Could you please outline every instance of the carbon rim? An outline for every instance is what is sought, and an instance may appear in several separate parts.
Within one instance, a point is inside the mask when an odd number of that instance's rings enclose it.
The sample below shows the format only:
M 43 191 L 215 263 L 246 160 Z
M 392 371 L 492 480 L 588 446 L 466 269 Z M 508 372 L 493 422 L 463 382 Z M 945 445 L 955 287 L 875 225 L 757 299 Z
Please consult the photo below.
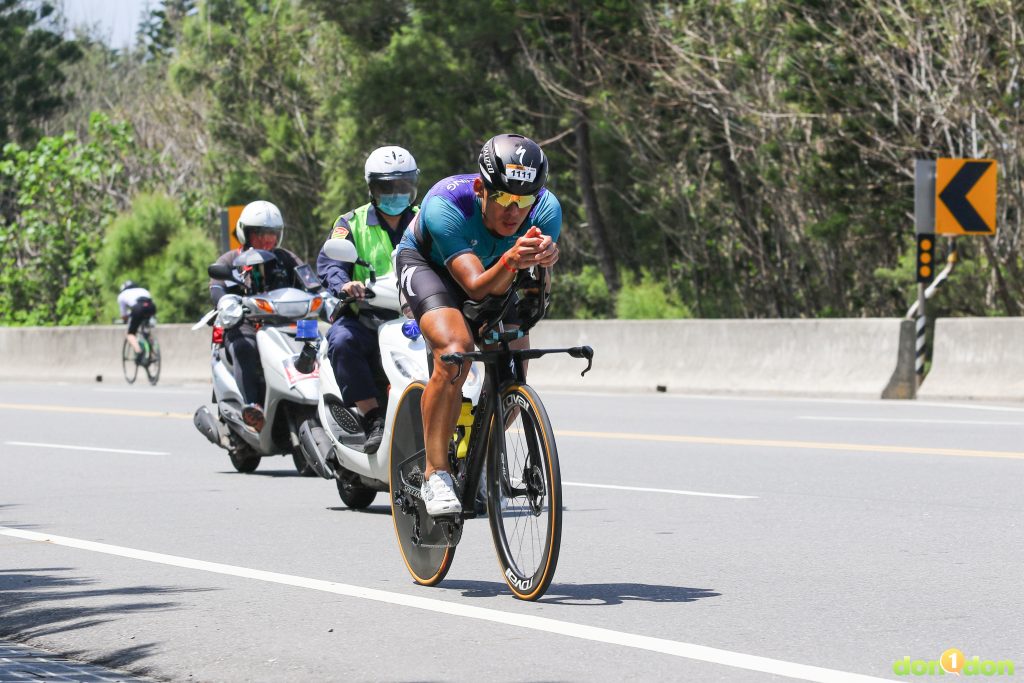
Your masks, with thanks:
M 529 386 L 513 386 L 501 397 L 506 411 L 517 408 L 518 414 L 504 433 L 493 422 L 488 467 L 488 508 L 493 540 L 505 580 L 516 596 L 522 599 L 535 600 L 547 590 L 555 570 L 560 546 L 561 524 L 561 486 L 556 447 L 548 418 L 535 392 Z

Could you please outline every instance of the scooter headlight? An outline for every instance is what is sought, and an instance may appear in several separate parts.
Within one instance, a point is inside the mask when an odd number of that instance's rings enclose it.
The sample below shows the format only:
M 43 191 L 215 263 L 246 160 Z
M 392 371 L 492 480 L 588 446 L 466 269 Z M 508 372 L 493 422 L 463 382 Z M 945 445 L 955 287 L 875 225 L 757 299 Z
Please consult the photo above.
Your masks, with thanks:
M 240 298 L 234 295 L 226 295 L 218 301 L 218 312 L 217 325 L 226 329 L 232 328 L 240 322 L 244 314 L 244 309 Z

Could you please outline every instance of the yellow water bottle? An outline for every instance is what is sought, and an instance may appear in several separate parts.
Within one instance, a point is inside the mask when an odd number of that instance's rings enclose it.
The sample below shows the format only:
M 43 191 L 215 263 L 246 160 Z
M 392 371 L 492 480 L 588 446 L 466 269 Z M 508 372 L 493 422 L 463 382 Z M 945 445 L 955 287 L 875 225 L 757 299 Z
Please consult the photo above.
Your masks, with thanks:
M 462 402 L 460 415 L 458 419 L 455 434 L 453 437 L 457 445 L 456 456 L 461 459 L 467 457 L 473 421 L 473 407 L 472 403 L 469 399 L 463 398 Z

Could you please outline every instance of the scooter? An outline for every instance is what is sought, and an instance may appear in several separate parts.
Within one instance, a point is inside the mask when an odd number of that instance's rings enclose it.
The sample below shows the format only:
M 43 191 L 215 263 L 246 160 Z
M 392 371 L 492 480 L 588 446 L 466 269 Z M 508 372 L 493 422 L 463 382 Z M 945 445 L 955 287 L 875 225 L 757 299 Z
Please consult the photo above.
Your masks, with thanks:
M 307 340 L 317 338 L 317 315 L 325 303 L 322 294 L 288 287 L 264 292 L 246 290 L 244 295 L 226 294 L 219 300 L 217 308 L 207 313 L 192 329 L 212 324 L 211 363 L 214 413 L 204 404 L 194 412 L 194 425 L 208 440 L 227 451 L 233 466 L 239 473 L 255 472 L 264 456 L 290 455 L 299 474 L 314 475 L 300 452 L 299 429 L 305 422 L 315 422 L 319 390 L 318 370 L 313 352 L 302 353 Z M 245 402 L 233 374 L 233 361 L 224 344 L 224 331 L 247 320 L 257 324 L 256 340 L 266 388 L 263 403 L 265 421 L 263 429 L 258 432 L 243 421 L 242 414 Z M 242 277 L 233 271 L 244 268 L 257 268 L 276 258 L 273 252 L 251 249 L 240 254 L 230 266 L 214 264 L 207 269 L 212 278 L 241 283 Z M 321 288 L 309 265 L 296 268 L 296 273 L 308 290 Z
M 317 406 L 318 423 L 303 422 L 299 431 L 302 450 L 310 467 L 323 478 L 335 480 L 341 500 L 351 509 L 364 509 L 372 503 L 379 491 L 389 491 L 391 447 L 398 401 L 387 401 L 388 395 L 401 396 L 407 385 L 414 380 L 427 381 L 429 377 L 428 350 L 415 321 L 402 314 L 396 270 L 377 278 L 373 267 L 358 258 L 354 246 L 349 240 L 331 239 L 324 246 L 325 253 L 332 259 L 348 263 L 356 263 L 369 269 L 370 275 L 366 282 L 366 299 L 358 305 L 361 319 L 377 327 L 383 377 L 381 394 L 386 417 L 382 443 L 375 453 L 366 453 L 363 448 L 365 437 L 359 414 L 344 404 L 329 357 L 327 339 L 320 340 L 317 348 L 320 394 Z M 463 389 L 463 410 L 459 428 L 464 436 L 466 427 L 472 424 L 472 408 L 478 401 L 483 384 L 483 370 L 478 363 L 473 365 Z M 328 304 L 333 316 L 338 306 L 350 305 L 350 300 L 337 300 L 332 297 Z

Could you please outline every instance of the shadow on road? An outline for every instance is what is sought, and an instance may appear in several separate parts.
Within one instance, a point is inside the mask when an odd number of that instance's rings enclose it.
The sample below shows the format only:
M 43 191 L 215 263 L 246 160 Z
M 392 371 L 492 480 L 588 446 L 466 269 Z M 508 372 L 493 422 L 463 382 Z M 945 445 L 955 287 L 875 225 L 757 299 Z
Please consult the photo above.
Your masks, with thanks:
M 370 514 L 391 516 L 391 505 L 373 505 L 360 510 L 357 510 L 343 506 L 337 507 L 328 507 L 327 510 L 341 512 L 350 512 L 364 514 Z
M 635 583 L 609 583 L 605 584 L 553 584 L 538 602 L 556 604 L 582 606 L 598 606 L 617 605 L 629 601 L 660 603 L 675 603 L 692 602 L 706 598 L 716 597 L 722 595 L 709 589 Z M 505 583 L 477 581 L 460 581 L 455 580 L 442 582 L 441 587 L 450 589 L 461 590 L 465 598 L 492 597 L 512 594 Z
M 0 636 L 20 643 L 48 635 L 84 629 L 119 619 L 123 615 L 146 611 L 174 610 L 179 603 L 145 598 L 211 590 L 202 588 L 180 588 L 165 586 L 134 586 L 115 588 L 90 588 L 97 582 L 92 579 L 75 577 L 71 567 L 41 567 L 29 569 L 0 569 Z M 99 656 L 95 653 L 65 652 L 64 656 L 86 659 L 108 667 L 124 668 L 156 651 L 158 643 L 141 643 Z M 134 673 L 145 673 L 135 668 Z

